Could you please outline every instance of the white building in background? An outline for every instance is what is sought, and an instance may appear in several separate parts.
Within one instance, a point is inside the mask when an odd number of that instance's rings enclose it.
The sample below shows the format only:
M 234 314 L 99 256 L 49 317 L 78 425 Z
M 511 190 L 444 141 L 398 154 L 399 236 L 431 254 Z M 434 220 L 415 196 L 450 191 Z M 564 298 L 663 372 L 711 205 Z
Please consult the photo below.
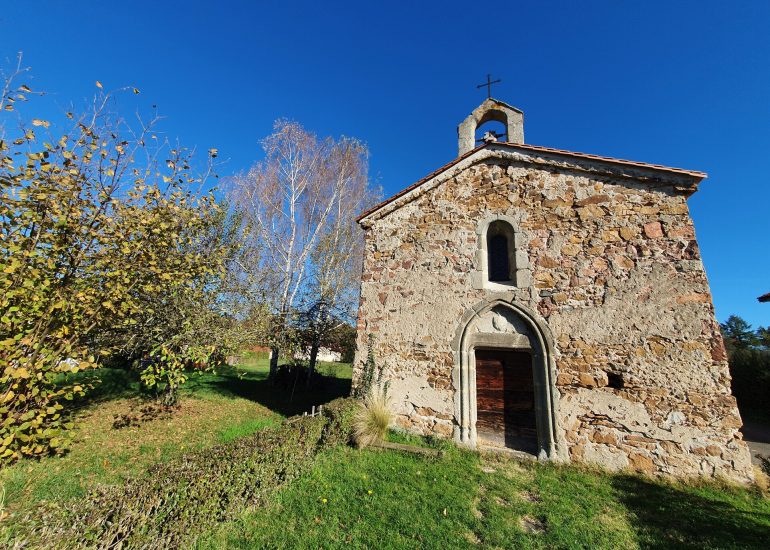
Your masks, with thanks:
M 318 351 L 317 360 L 323 362 L 341 362 L 342 358 L 342 354 L 325 347 L 320 347 Z M 303 352 L 296 352 L 294 355 L 294 359 L 303 360 L 309 360 L 310 356 L 310 350 L 308 349 Z

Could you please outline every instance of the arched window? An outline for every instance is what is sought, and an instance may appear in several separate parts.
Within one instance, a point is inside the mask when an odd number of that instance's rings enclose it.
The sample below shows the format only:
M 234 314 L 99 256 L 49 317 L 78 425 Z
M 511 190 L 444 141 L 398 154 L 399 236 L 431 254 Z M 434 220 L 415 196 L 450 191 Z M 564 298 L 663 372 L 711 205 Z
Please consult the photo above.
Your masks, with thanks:
M 508 223 L 502 220 L 498 220 L 491 223 L 488 228 L 486 236 L 487 260 L 487 271 L 488 281 L 500 283 L 515 283 L 515 275 L 516 271 L 515 258 L 515 249 L 514 234 L 512 226 Z

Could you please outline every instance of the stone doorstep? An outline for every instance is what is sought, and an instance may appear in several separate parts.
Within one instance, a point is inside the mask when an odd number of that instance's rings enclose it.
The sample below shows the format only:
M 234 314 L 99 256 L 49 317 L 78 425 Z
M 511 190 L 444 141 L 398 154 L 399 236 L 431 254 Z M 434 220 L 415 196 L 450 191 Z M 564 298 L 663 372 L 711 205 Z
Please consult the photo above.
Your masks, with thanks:
M 491 453 L 503 454 L 519 460 L 532 461 L 537 461 L 537 457 L 527 452 L 486 443 L 486 442 L 479 441 L 477 444 L 477 449 L 481 454 L 486 452 Z

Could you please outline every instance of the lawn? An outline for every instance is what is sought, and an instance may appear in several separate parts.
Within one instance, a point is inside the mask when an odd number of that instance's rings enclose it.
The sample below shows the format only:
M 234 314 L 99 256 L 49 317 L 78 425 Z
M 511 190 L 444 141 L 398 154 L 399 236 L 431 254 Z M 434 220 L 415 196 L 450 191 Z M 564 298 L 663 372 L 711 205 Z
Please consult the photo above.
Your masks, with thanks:
M 614 475 L 586 468 L 521 462 L 500 454 L 481 455 L 447 446 L 442 458 L 430 458 L 397 452 L 338 448 L 322 454 L 313 470 L 280 492 L 271 505 L 228 523 L 198 542 L 199 549 L 238 548 L 431 548 L 442 549 L 476 547 L 491 548 L 766 548 L 770 535 L 770 501 L 756 491 L 716 484 L 681 485 L 665 483 L 628 475 Z
M 522 462 L 504 454 L 478 454 L 444 442 L 391 433 L 393 440 L 442 450 L 441 457 L 429 457 L 392 451 L 332 447 L 323 451 L 307 472 L 278 491 L 263 508 L 248 510 L 198 538 L 198 550 L 228 548 L 510 548 L 766 548 L 770 530 L 770 500 L 756 489 L 712 483 L 678 484 L 576 466 Z M 103 369 L 84 374 L 100 382 L 87 401 L 80 403 L 71 452 L 64 457 L 22 461 L 0 472 L 7 513 L 22 512 L 43 499 L 63 501 L 80 497 L 97 484 L 120 484 L 126 479 L 145 475 L 148 467 L 192 450 L 230 441 L 349 392 L 351 367 L 342 363 L 321 365 L 322 384 L 311 392 L 289 380 L 277 387 L 267 383 L 267 358 L 253 354 L 242 357 L 237 366 L 214 373 L 193 373 L 181 393 L 180 408 L 169 415 L 151 416 L 128 427 L 114 428 L 114 422 L 147 406 L 135 375 L 120 369 Z
M 170 413 L 142 415 L 149 402 L 141 393 L 137 374 L 126 370 L 105 368 L 79 374 L 79 380 L 90 380 L 96 385 L 87 400 L 77 405 L 74 439 L 70 452 L 65 457 L 51 457 L 40 460 L 25 460 L 0 470 L 0 515 L 23 511 L 41 500 L 63 500 L 81 497 L 96 484 L 118 484 L 130 477 L 143 475 L 150 465 L 168 460 L 189 451 L 228 441 L 280 422 L 284 417 L 308 411 L 311 407 L 349 393 L 351 369 L 349 364 L 321 364 L 319 369 L 324 375 L 321 386 L 315 389 L 275 387 L 267 383 L 268 364 L 266 356 L 252 353 L 242 357 L 237 367 L 224 369 L 217 372 L 193 372 L 181 390 L 178 409 Z M 134 419 L 130 427 L 114 428 L 115 421 L 128 416 Z

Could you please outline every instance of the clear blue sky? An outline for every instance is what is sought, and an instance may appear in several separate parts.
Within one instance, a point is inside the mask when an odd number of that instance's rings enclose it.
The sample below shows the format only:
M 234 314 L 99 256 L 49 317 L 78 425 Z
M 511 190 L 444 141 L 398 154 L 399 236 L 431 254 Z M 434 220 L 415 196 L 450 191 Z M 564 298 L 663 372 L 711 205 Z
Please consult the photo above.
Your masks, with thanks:
M 756 297 L 770 289 L 770 2 L 678 1 L 449 2 L 370 2 L 135 1 L 127 2 L 5 0 L 0 16 L 0 53 L 5 59 L 21 49 L 35 76 L 34 85 L 48 91 L 62 104 L 92 95 L 97 78 L 109 89 L 128 84 L 142 89 L 138 101 L 157 105 L 167 117 L 164 128 L 190 146 L 216 147 L 229 162 L 220 172 L 224 175 L 244 169 L 260 156 L 259 139 L 270 132 L 273 119 L 289 116 L 320 134 L 357 136 L 371 148 L 371 176 L 391 195 L 456 156 L 456 126 L 485 96 L 474 87 L 490 73 L 503 80 L 493 94 L 525 111 L 525 138 L 528 143 L 706 171 L 709 175 L 690 204 L 720 321 L 735 312 L 755 325 L 770 325 L 770 304 L 757 304 Z

